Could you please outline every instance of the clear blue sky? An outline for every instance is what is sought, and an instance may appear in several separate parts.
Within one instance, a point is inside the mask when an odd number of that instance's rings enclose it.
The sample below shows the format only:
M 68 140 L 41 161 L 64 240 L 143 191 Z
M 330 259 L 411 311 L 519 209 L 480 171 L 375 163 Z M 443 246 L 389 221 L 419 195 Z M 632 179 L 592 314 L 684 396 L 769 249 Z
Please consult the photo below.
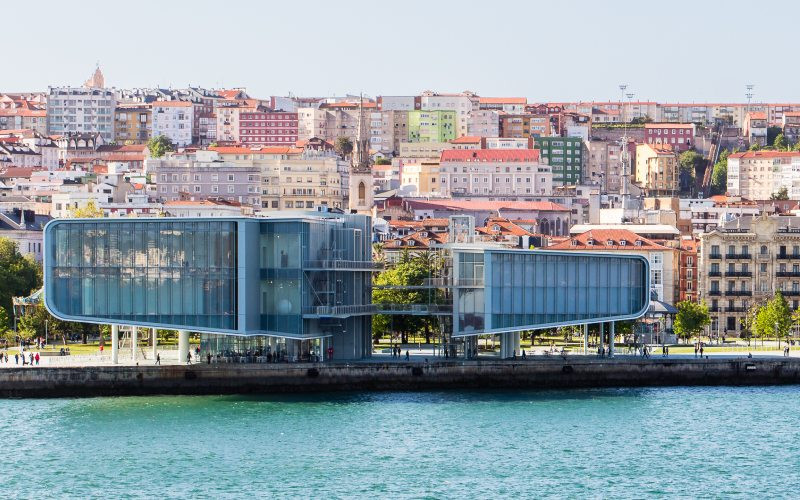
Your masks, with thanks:
M 627 83 L 638 99 L 696 101 L 743 101 L 746 83 L 755 84 L 755 101 L 800 101 L 797 82 L 800 78 L 795 28 L 800 12 L 800 2 L 783 0 L 767 2 L 681 0 L 581 1 L 556 0 L 495 2 L 479 1 L 293 1 L 193 0 L 81 1 L 73 4 L 44 0 L 28 16 L 20 12 L 3 25 L 3 38 L 10 43 L 12 57 L 0 72 L 0 91 L 44 90 L 49 85 L 81 85 L 99 60 L 109 86 L 245 86 L 252 95 L 341 95 L 363 91 L 367 95 L 412 95 L 428 89 L 444 92 L 471 90 L 485 96 L 524 96 L 533 101 L 618 98 L 618 83 Z

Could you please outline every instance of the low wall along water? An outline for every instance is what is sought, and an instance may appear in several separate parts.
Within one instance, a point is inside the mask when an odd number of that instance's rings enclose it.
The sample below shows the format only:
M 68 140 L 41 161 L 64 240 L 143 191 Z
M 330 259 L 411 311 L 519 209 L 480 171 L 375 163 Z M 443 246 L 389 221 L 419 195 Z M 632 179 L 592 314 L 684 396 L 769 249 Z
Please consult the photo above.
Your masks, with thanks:
M 194 365 L 7 368 L 0 370 L 0 397 L 63 397 L 165 394 L 221 394 L 244 393 L 311 392 L 354 390 L 503 389 L 513 388 L 538 389 L 631 386 L 800 384 L 800 360 L 786 358 L 758 359 L 737 359 L 698 359 L 602 360 L 598 359 L 513 361 L 459 361 L 424 363 L 383 363 L 373 362 L 267 365 L 198 364 Z

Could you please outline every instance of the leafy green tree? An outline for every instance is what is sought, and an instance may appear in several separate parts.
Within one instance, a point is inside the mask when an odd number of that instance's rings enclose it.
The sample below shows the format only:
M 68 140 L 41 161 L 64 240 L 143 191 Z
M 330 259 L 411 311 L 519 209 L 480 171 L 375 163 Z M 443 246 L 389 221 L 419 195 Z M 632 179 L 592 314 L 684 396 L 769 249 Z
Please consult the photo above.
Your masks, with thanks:
M 442 302 L 441 292 L 437 290 L 398 288 L 394 287 L 417 286 L 423 285 L 425 279 L 431 276 L 434 271 L 435 259 L 425 252 L 415 256 L 404 250 L 394 266 L 380 273 L 374 280 L 376 286 L 373 290 L 373 303 L 377 304 L 405 306 L 417 304 L 438 304 Z M 425 330 L 426 340 L 430 342 L 430 334 L 435 318 L 427 316 L 399 315 L 375 315 L 373 319 L 373 332 L 376 339 L 389 334 L 394 335 L 399 333 L 401 342 L 407 343 L 409 335 Z M 381 286 L 389 286 L 393 288 L 377 288 Z
M 163 135 L 153 137 L 149 140 L 147 146 L 151 157 L 156 158 L 162 158 L 167 152 L 171 152 L 175 150 L 174 144 L 170 138 Z
M 775 337 L 779 342 L 783 338 L 788 337 L 792 326 L 792 316 L 791 309 L 780 291 L 778 291 L 774 297 L 764 306 L 759 310 L 755 320 L 755 332 L 756 336 L 762 339 L 762 346 L 764 338 Z
M 0 237 L 0 306 L 7 312 L 12 311 L 12 297 L 18 297 L 27 296 L 42 286 L 41 266 L 29 256 L 24 256 L 19 253 L 16 243 L 7 238 Z
M 775 146 L 775 141 L 778 135 L 782 135 L 782 131 L 781 127 L 776 126 L 768 127 L 767 132 L 766 144 L 768 145 Z
M 379 158 L 375 161 L 375 165 L 391 165 L 391 160 L 387 158 Z
M 705 303 L 698 303 L 690 301 L 682 301 L 677 304 L 678 311 L 673 326 L 676 335 L 687 340 L 693 336 L 699 336 L 703 330 L 710 322 L 710 318 L 708 308 Z
M 782 151 L 788 149 L 788 144 L 786 139 L 783 133 L 778 133 L 773 140 L 772 145 L 776 150 Z
M 694 180 L 698 171 L 702 166 L 704 162 L 703 157 L 694 150 L 688 150 L 680 154 L 679 159 L 680 170 L 679 172 L 681 188 L 682 193 L 691 191 L 694 184 Z
M 711 189 L 713 194 L 725 194 L 727 191 L 727 159 L 730 152 L 726 149 L 720 153 L 718 161 L 713 167 L 711 179 Z
M 754 142 L 750 145 L 749 150 L 752 151 L 758 151 L 762 149 L 761 145 L 758 143 L 756 142 Z
M 346 157 L 352 153 L 353 149 L 353 144 L 349 138 L 344 136 L 341 136 L 336 139 L 334 146 L 335 151 L 342 157 Z
M 787 200 L 789 199 L 787 186 L 786 188 L 785 186 L 780 188 L 777 192 L 772 194 L 770 198 L 772 200 Z

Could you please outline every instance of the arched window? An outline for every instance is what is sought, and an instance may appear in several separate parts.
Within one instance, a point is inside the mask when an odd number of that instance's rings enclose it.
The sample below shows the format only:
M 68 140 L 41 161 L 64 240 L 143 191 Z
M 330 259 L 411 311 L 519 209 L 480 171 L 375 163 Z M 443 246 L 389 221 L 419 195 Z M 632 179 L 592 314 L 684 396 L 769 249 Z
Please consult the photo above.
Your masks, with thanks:
M 360 206 L 365 204 L 366 191 L 366 187 L 363 181 L 359 183 L 358 190 L 358 196 Z
M 762 255 L 766 255 L 767 253 L 767 247 L 764 245 L 763 244 L 760 248 L 760 252 Z

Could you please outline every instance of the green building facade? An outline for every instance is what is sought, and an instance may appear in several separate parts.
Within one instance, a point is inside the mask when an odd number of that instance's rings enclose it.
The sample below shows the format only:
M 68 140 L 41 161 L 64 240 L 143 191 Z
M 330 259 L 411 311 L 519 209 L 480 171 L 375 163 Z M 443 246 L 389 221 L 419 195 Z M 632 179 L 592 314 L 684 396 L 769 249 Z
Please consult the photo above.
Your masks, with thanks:
M 445 110 L 415 110 L 408 113 L 408 134 L 407 138 L 408 142 L 446 142 L 456 138 L 456 112 Z
M 552 166 L 553 180 L 553 185 L 574 185 L 580 183 L 583 175 L 584 155 L 583 139 L 576 137 L 535 137 L 535 147 L 540 149 L 542 161 Z

